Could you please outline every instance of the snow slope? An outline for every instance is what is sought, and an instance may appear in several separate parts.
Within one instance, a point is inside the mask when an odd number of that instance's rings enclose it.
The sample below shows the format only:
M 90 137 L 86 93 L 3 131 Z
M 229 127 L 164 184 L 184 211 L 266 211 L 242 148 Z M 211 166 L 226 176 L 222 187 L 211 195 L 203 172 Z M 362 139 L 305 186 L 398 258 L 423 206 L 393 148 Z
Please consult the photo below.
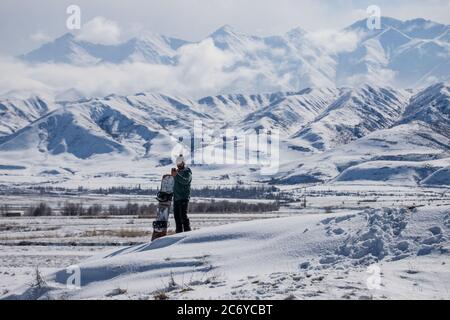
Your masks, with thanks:
M 299 138 L 308 141 L 312 147 L 320 150 L 324 150 L 348 143 L 364 136 L 371 132 L 381 129 L 389 128 L 397 121 L 404 110 L 408 102 L 409 94 L 405 91 L 367 85 L 354 89 L 343 89 L 337 99 L 332 103 L 317 117 L 293 136 L 293 138 Z
M 70 290 L 65 286 L 69 275 L 66 269 L 62 269 L 46 277 L 46 285 L 39 288 L 24 285 L 4 298 L 11 299 L 150 299 L 163 292 L 171 299 L 197 298 L 244 299 L 284 298 L 391 299 L 418 299 L 423 298 L 448 299 L 450 251 L 450 206 L 413 209 L 374 209 L 361 212 L 345 212 L 328 215 L 320 214 L 253 222 L 247 222 L 205 229 L 186 234 L 173 235 L 154 242 L 107 252 L 87 260 L 79 265 L 81 272 L 81 290 Z M 380 287 L 373 287 L 369 274 L 380 267 Z
M 249 114 L 235 125 L 245 130 L 274 129 L 278 129 L 286 135 L 290 135 L 300 128 L 311 122 L 324 112 L 327 107 L 339 96 L 339 90 L 326 88 L 322 89 L 315 89 L 309 88 L 296 93 L 289 94 L 260 108 Z
M 434 131 L 426 124 L 418 122 L 408 124 L 399 125 L 389 129 L 378 130 L 350 143 L 315 154 L 304 155 L 301 162 L 293 160 L 284 164 L 278 176 L 278 182 L 290 184 L 318 182 L 325 182 L 331 179 L 342 182 L 349 182 L 364 181 L 372 183 L 388 183 L 416 185 L 435 171 L 447 166 L 449 162 L 450 140 L 445 136 Z M 444 186 L 448 181 L 440 180 Z
M 429 125 L 434 130 L 450 138 L 450 86 L 444 83 L 440 83 L 431 86 L 420 92 L 412 98 L 399 123 L 407 123 L 415 121 L 420 121 Z
M 47 99 L 36 96 L 25 99 L 2 99 L 0 102 L 0 137 L 11 134 L 22 128 L 56 108 L 52 102 Z

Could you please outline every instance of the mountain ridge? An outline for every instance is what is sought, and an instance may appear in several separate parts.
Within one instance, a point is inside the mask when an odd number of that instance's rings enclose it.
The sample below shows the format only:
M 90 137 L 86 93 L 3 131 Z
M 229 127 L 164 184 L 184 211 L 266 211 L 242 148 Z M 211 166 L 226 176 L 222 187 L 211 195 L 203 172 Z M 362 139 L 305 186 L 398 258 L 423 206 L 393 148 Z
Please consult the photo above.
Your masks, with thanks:
M 295 28 L 281 35 L 259 36 L 245 34 L 227 25 L 221 27 L 199 42 L 194 43 L 149 32 L 114 46 L 99 45 L 77 40 L 76 35 L 66 34 L 52 42 L 43 45 L 39 48 L 19 57 L 23 61 L 30 63 L 66 63 L 81 66 L 87 66 L 105 63 L 119 64 L 123 63 L 142 62 L 159 65 L 177 66 L 184 47 L 198 44 L 204 41 L 211 41 L 216 49 L 233 55 L 234 63 L 226 69 L 228 73 L 237 72 L 244 67 L 255 74 L 255 81 L 248 83 L 245 93 L 255 92 L 296 91 L 310 87 L 339 87 L 369 82 L 375 85 L 383 85 L 387 83 L 400 88 L 413 88 L 449 80 L 450 68 L 450 43 L 447 38 L 450 33 L 450 26 L 419 18 L 405 21 L 383 17 L 380 30 L 367 30 L 366 20 L 360 20 L 338 32 L 343 38 L 353 34 L 354 47 L 349 44 L 338 49 L 327 49 L 332 38 L 317 42 L 316 33 Z M 228 92 L 242 92 L 242 84 L 237 81 L 226 88 Z M 222 92 L 211 92 L 210 95 L 226 93 Z
M 40 180 L 40 172 L 59 171 L 68 184 L 75 178 L 59 168 L 61 161 L 74 172 L 83 176 L 82 180 L 103 179 L 112 174 L 125 177 L 132 176 L 131 181 L 142 180 L 149 166 L 163 170 L 168 168 L 180 136 L 188 156 L 193 149 L 188 146 L 194 121 L 201 121 L 205 129 L 220 133 L 228 128 L 236 130 L 238 145 L 242 144 L 246 135 L 259 130 L 279 131 L 280 153 L 282 157 L 279 171 L 273 178 L 273 182 L 284 184 L 323 183 L 329 181 L 352 183 L 363 178 L 374 181 L 380 178 L 394 181 L 399 177 L 410 184 L 440 181 L 434 174 L 450 165 L 450 123 L 448 115 L 450 100 L 449 84 L 440 83 L 421 90 L 411 91 L 365 85 L 358 88 L 311 88 L 296 92 L 246 95 L 242 94 L 213 96 L 195 100 L 162 94 L 140 93 L 131 96 L 111 95 L 101 98 L 82 99 L 77 102 L 47 103 L 48 112 L 25 121 L 20 117 L 14 130 L 0 137 L 0 161 L 4 169 L 19 163 L 27 170 L 38 170 L 38 172 L 22 171 Z M 237 181 L 243 177 L 257 183 L 266 180 L 255 172 L 252 165 L 239 165 L 234 167 L 224 166 L 228 178 Z M 219 165 L 195 165 L 200 178 L 210 183 L 225 175 Z M 218 140 L 204 141 L 217 152 L 223 144 Z M 2 169 L 3 179 L 11 178 L 19 173 Z M 248 154 L 255 152 L 255 145 L 248 145 L 246 150 Z M 103 174 L 105 161 L 111 173 Z M 0 118 L 0 127 L 3 122 L 9 123 L 10 119 Z M 22 101 L 15 101 L 19 107 L 27 104 Z M 377 177 L 377 167 L 385 173 Z M 60 183 L 61 175 L 53 178 Z M 34 110 L 22 109 L 31 114 Z M 2 100 L 0 106 L 6 103 Z

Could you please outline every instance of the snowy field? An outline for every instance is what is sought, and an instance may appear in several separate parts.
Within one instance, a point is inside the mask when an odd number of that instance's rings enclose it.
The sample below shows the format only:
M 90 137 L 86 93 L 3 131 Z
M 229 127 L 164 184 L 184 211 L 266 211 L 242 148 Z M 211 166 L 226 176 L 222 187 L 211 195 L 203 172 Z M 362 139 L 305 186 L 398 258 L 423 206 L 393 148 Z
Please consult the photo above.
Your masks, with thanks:
M 181 299 L 296 299 L 426 299 L 450 299 L 450 241 L 450 205 L 415 209 L 372 209 L 354 213 L 344 213 L 305 215 L 254 222 L 245 222 L 201 229 L 188 234 L 173 235 L 153 242 L 129 247 L 110 249 L 79 263 L 81 289 L 66 287 L 69 275 L 66 268 L 58 268 L 38 284 L 31 281 L 10 292 L 5 298 L 82 299 L 151 299 L 158 298 Z
M 47 274 L 62 267 L 78 263 L 98 252 L 102 252 L 112 247 L 121 247 L 139 244 L 148 242 L 151 237 L 153 219 L 142 219 L 134 217 L 119 217 L 100 219 L 69 217 L 16 217 L 10 218 L 0 217 L 0 294 L 4 294 L 22 282 L 32 281 L 37 267 L 43 274 Z M 245 214 L 191 214 L 190 218 L 195 229 L 258 219 L 265 219 L 289 216 L 294 213 L 281 213 Z M 173 232 L 174 221 L 172 217 L 169 232 Z
M 284 211 L 292 211 L 306 213 L 315 213 L 328 209 L 344 209 L 357 210 L 363 208 L 396 207 L 401 206 L 435 205 L 450 204 L 450 187 L 433 188 L 429 187 L 389 185 L 385 183 L 371 184 L 319 184 L 300 188 L 296 186 L 281 186 L 281 191 L 289 194 L 292 200 L 285 203 Z M 5 192 L 0 197 L 2 204 L 7 204 L 13 211 L 24 212 L 27 207 L 43 202 L 49 205 L 54 211 L 58 212 L 65 202 L 80 203 L 87 207 L 96 204 L 106 207 L 110 205 L 123 206 L 129 202 L 143 205 L 151 203 L 156 204 L 155 196 L 139 195 L 119 195 L 77 194 L 69 195 L 65 194 L 41 195 L 37 192 L 20 195 L 9 195 Z M 252 199 L 248 200 L 223 198 L 213 198 L 217 201 L 223 200 L 232 201 L 244 201 L 252 203 L 259 202 L 271 202 L 275 200 Z M 193 198 L 192 202 L 207 202 L 212 200 L 208 198 Z M 307 204 L 306 209 L 302 208 L 305 197 Z
M 54 217 L 5 217 L 0 219 L 0 293 L 9 298 L 151 299 L 158 298 L 181 299 L 270 299 L 400 299 L 450 299 L 450 233 L 450 197 L 447 189 L 376 186 L 335 185 L 295 189 L 286 188 L 298 201 L 283 204 L 281 210 L 275 213 L 235 214 L 191 214 L 191 220 L 196 230 L 190 234 L 174 235 L 150 244 L 151 220 L 134 217 L 94 218 Z M 81 267 L 81 290 L 68 290 L 66 267 L 75 264 Z M 124 203 L 124 196 L 88 196 L 81 199 L 90 203 Z M 46 279 L 44 287 L 36 289 L 36 267 Z M 9 196 L 1 198 L 7 203 L 19 206 L 24 198 Z M 27 203 L 39 203 L 43 197 L 27 197 Z M 56 206 L 63 200 L 46 197 L 46 201 Z M 149 197 L 135 197 L 132 202 L 144 203 Z M 380 270 L 380 277 L 375 279 L 373 273 Z M 301 207 L 306 196 L 306 208 Z

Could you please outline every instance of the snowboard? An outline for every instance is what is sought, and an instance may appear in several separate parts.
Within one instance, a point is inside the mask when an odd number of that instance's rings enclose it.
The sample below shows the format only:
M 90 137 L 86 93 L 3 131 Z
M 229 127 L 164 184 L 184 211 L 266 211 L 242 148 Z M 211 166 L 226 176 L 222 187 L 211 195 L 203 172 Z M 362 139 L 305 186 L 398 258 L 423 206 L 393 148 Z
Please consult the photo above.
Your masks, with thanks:
M 170 175 L 166 175 L 162 178 L 160 190 L 157 195 L 158 204 L 157 211 L 157 215 L 155 220 L 153 223 L 153 230 L 152 241 L 167 235 L 167 231 L 169 224 L 169 218 L 172 201 L 173 195 L 174 177 Z

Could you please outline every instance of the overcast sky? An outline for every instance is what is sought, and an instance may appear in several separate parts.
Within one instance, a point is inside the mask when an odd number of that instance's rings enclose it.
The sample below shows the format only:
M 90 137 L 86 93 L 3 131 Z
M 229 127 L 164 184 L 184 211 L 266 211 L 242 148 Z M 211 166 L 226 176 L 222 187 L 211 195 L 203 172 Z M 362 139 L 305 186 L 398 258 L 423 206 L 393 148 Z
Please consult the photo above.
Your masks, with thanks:
M 343 28 L 358 19 L 363 18 L 367 7 L 374 4 L 381 7 L 382 15 L 405 19 L 421 17 L 444 23 L 450 23 L 450 0 L 276 0 L 107 0 L 0 0 L 0 54 L 15 55 L 26 52 L 44 42 L 66 32 L 67 7 L 72 4 L 78 4 L 82 11 L 82 23 L 86 24 L 90 19 L 100 16 L 114 23 L 121 41 L 144 29 L 188 40 L 200 40 L 222 25 L 228 24 L 241 31 L 257 35 L 281 34 L 294 27 L 301 27 L 307 30 Z

